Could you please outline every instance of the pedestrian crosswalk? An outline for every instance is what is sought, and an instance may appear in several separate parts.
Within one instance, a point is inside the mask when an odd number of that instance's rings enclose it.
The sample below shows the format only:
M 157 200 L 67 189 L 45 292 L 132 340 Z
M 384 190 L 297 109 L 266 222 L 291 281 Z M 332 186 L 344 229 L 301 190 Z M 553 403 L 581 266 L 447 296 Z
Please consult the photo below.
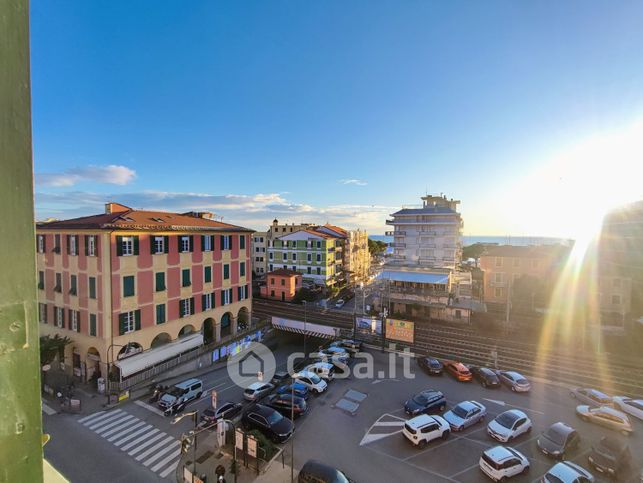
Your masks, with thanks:
M 180 442 L 176 438 L 145 422 L 121 409 L 116 409 L 109 411 L 101 411 L 79 419 L 78 422 L 101 437 L 156 474 L 161 478 L 165 478 L 172 474 L 177 468 L 181 453 Z

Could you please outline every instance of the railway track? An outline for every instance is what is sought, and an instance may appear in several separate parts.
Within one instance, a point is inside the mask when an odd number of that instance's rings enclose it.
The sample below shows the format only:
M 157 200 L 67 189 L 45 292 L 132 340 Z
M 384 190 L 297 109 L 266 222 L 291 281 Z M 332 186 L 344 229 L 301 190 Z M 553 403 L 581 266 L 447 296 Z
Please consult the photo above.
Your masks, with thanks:
M 415 339 L 413 346 L 414 351 L 421 354 L 430 354 L 443 358 L 455 358 L 472 364 L 493 366 L 496 362 L 498 367 L 515 369 L 528 375 L 550 379 L 575 385 L 584 385 L 602 388 L 611 393 L 618 392 L 630 395 L 643 395 L 643 365 L 630 360 L 621 360 L 610 356 L 609 360 L 605 357 L 588 356 L 577 352 L 562 352 L 557 349 L 543 349 L 536 344 L 499 337 L 491 337 L 480 334 L 469 328 L 454 327 L 435 324 L 416 324 Z M 330 309 L 307 308 L 279 302 L 256 301 L 253 306 L 253 314 L 265 317 L 276 316 L 303 320 L 305 315 L 307 321 L 340 328 L 346 332 L 353 330 L 353 314 Z M 492 352 L 497 352 L 497 358 L 492 358 Z

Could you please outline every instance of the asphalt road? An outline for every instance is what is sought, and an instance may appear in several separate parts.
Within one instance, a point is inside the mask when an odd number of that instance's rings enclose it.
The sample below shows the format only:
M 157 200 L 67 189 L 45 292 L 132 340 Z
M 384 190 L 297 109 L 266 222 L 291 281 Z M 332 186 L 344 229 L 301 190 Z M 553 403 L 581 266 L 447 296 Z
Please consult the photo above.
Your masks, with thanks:
M 518 408 L 527 413 L 534 425 L 531 435 L 522 436 L 511 445 L 531 459 L 531 469 L 527 477 L 518 477 L 515 481 L 532 481 L 540 477 L 553 463 L 537 451 L 535 440 L 540 432 L 556 421 L 564 421 L 578 429 L 583 440 L 581 447 L 571 458 L 587 468 L 587 450 L 601 435 L 614 433 L 581 421 L 574 414 L 575 404 L 564 387 L 534 382 L 530 394 L 517 394 L 505 389 L 487 390 L 475 383 L 459 383 L 447 376 L 430 377 L 420 371 L 413 360 L 409 364 L 415 378 L 404 378 L 403 358 L 372 350 L 373 374 L 365 379 L 352 375 L 349 379 L 332 381 L 327 392 L 310 400 L 311 411 L 296 421 L 295 439 L 285 444 L 285 459 L 298 469 L 310 458 L 321 460 L 342 469 L 358 482 L 460 481 L 464 482 L 487 481 L 478 468 L 478 460 L 483 450 L 497 444 L 486 433 L 486 423 L 455 433 L 446 442 L 433 442 L 422 450 L 412 447 L 400 433 L 405 418 L 403 402 L 422 389 L 433 388 L 443 391 L 450 407 L 463 400 L 472 399 L 486 405 L 488 413 L 487 422 L 505 409 Z M 193 427 L 189 417 L 175 425 L 143 400 L 126 402 L 110 412 L 86 416 L 59 414 L 43 415 L 45 429 L 53 438 L 45 447 L 45 456 L 71 481 L 122 482 L 173 481 L 180 435 Z M 216 389 L 220 401 L 242 401 L 242 388 L 232 383 L 225 368 L 200 375 L 206 390 Z M 635 433 L 628 439 L 635 462 L 632 474 L 637 473 L 643 463 L 643 423 L 635 421 Z M 301 340 L 292 335 L 282 335 L 275 354 L 279 368 L 284 368 L 287 355 L 301 348 Z M 189 405 L 186 411 L 210 407 L 209 391 L 202 399 Z M 343 408 L 342 401 L 350 405 L 361 399 L 357 406 Z

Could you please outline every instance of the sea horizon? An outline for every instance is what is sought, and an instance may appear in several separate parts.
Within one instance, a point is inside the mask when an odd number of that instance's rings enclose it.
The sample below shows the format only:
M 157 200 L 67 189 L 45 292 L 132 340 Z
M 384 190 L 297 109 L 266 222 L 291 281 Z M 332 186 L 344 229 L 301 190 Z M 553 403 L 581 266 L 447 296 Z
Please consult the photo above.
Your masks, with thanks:
M 486 236 L 466 235 L 462 237 L 463 246 L 469 246 L 478 243 L 489 243 L 501 245 L 527 246 L 534 245 L 548 245 L 561 244 L 568 245 L 572 240 L 568 238 L 535 236 Z M 369 235 L 370 239 L 392 243 L 394 237 L 385 235 Z

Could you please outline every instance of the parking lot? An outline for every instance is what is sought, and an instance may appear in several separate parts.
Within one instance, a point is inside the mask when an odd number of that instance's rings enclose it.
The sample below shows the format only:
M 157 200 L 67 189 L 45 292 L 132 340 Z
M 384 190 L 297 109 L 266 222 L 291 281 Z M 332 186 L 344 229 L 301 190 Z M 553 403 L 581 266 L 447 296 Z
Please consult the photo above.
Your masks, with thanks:
M 403 378 L 402 356 L 395 356 L 392 363 L 389 355 L 376 351 L 369 351 L 374 357 L 376 377 L 367 379 L 353 378 L 332 381 L 327 392 L 311 399 L 309 413 L 297 421 L 294 439 L 295 467 L 299 468 L 309 458 L 318 459 L 341 469 L 358 482 L 423 481 L 448 481 L 475 482 L 491 481 L 479 470 L 478 461 L 483 451 L 499 444 L 486 433 L 486 424 L 505 410 L 514 408 L 524 411 L 533 423 L 532 433 L 522 435 L 507 445 L 519 451 L 529 459 L 530 469 L 526 475 L 513 477 L 512 481 L 534 481 L 541 477 L 555 462 L 541 453 L 536 444 L 537 437 L 554 422 L 563 421 L 578 430 L 581 437 L 581 445 L 566 458 L 591 471 L 598 481 L 609 481 L 590 468 L 587 459 L 591 445 L 605 434 L 628 440 L 633 458 L 629 473 L 619 481 L 637 481 L 643 460 L 643 424 L 632 417 L 636 432 L 629 437 L 582 421 L 574 413 L 577 402 L 570 397 L 568 388 L 532 380 L 532 391 L 525 394 L 514 393 L 506 388 L 484 389 L 477 382 L 461 383 L 448 376 L 428 376 L 418 368 L 414 360 L 409 362 L 415 378 Z M 432 441 L 423 450 L 413 446 L 401 433 L 404 423 L 408 418 L 404 411 L 404 402 L 419 391 L 431 388 L 442 391 L 447 399 L 447 410 L 463 400 L 475 400 L 487 408 L 486 420 L 460 432 L 453 432 L 448 439 Z M 286 461 L 290 460 L 291 442 L 285 445 Z

